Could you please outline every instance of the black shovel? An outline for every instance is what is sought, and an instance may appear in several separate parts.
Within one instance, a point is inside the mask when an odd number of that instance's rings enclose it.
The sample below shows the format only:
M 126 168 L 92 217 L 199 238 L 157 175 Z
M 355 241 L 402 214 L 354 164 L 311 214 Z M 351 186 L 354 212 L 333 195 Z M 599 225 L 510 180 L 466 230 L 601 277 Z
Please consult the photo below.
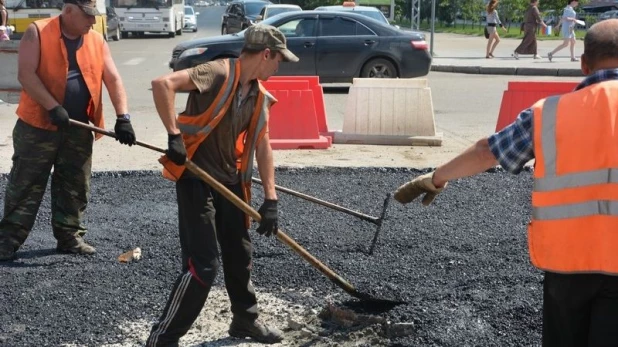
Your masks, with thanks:
M 376 298 L 366 293 L 359 292 L 354 286 L 330 269 L 297 243 L 279 228 L 276 237 L 293 250 L 337 285 L 351 295 L 363 301 L 383 305 L 396 305 L 406 303 L 401 301 Z M 224 196 L 245 213 L 258 222 L 261 220 L 260 214 L 240 198 L 230 191 L 223 185 L 217 181 L 187 158 L 184 166 Z M 70 124 L 90 130 L 94 132 L 116 138 L 115 133 L 91 125 L 76 121 L 70 119 Z M 165 154 L 166 152 L 164 149 L 142 142 L 136 140 L 135 144 Z

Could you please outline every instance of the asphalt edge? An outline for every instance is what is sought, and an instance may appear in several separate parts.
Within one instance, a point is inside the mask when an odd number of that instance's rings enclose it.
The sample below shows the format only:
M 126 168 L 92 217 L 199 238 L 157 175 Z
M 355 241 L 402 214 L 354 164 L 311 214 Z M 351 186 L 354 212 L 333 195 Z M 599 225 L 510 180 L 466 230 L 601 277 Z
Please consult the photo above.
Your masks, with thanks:
M 444 65 L 438 64 L 432 64 L 430 71 L 453 73 L 476 74 L 503 75 L 537 76 L 577 77 L 583 77 L 584 75 L 581 69 L 567 68 L 568 69 L 552 68 L 541 68 L 519 67 L 496 67 L 474 66 Z

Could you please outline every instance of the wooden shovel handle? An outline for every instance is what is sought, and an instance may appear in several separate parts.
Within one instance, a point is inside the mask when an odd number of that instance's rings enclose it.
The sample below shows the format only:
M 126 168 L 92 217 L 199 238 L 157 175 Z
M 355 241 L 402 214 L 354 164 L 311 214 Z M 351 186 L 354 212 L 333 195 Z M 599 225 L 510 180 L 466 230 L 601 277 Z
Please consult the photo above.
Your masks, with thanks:
M 286 234 L 279 228 L 276 236 L 282 242 L 288 246 L 337 285 L 353 296 L 358 297 L 362 296 L 353 286 L 321 262 Z M 261 215 L 248 204 L 230 191 L 224 186 L 187 158 L 184 166 L 224 196 L 245 213 L 258 222 L 261 221 Z M 116 138 L 116 133 L 81 122 L 70 120 L 70 124 L 77 126 L 105 135 Z M 142 142 L 136 140 L 135 144 L 161 153 L 166 153 L 166 150 L 159 147 Z

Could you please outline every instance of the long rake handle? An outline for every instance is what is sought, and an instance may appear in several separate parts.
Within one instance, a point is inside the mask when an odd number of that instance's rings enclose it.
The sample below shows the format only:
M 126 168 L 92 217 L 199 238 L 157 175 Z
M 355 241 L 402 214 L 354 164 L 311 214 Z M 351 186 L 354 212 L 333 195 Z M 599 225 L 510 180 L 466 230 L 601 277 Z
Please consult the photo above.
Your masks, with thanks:
M 355 216 L 361 219 L 372 223 L 378 225 L 381 223 L 381 219 L 356 211 L 325 201 L 309 195 L 287 188 L 275 185 L 275 189 L 288 194 L 322 205 L 333 209 L 342 212 Z M 252 181 L 261 185 L 262 185 L 262 181 L 256 178 L 252 178 Z
M 280 229 L 279 228 L 276 237 L 293 250 L 313 266 L 326 275 L 329 279 L 354 297 L 363 297 L 352 285 L 312 255 L 306 250 Z M 260 214 L 244 201 L 230 191 L 223 185 L 217 181 L 187 158 L 185 165 L 186 168 L 195 174 L 228 199 L 235 205 L 258 222 L 262 220 Z M 70 120 L 71 125 L 77 126 L 105 135 L 116 138 L 116 133 L 77 121 Z M 164 154 L 166 151 L 159 147 L 142 142 L 136 140 L 135 144 Z

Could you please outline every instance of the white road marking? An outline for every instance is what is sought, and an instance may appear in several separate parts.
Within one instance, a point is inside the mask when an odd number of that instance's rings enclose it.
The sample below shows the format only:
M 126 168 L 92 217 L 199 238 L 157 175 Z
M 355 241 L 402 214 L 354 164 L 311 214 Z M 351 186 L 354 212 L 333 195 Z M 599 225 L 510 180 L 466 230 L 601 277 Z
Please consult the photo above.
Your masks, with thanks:
M 145 61 L 145 58 L 133 58 L 123 63 L 123 65 L 137 65 Z

